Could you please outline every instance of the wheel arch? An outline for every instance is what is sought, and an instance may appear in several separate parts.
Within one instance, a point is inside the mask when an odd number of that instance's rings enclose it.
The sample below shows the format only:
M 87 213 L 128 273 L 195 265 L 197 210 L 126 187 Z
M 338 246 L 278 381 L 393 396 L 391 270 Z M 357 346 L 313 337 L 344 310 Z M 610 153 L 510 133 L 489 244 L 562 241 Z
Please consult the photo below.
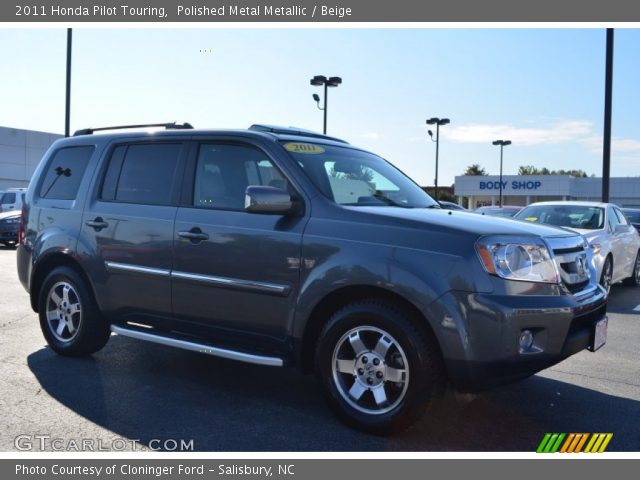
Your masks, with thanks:
M 440 343 L 429 321 L 421 310 L 412 302 L 398 293 L 382 287 L 369 285 L 348 285 L 332 291 L 324 296 L 313 308 L 307 320 L 301 340 L 298 356 L 301 370 L 306 373 L 314 372 L 314 359 L 318 336 L 331 314 L 347 304 L 366 299 L 386 300 L 400 308 L 416 320 L 416 327 L 421 329 L 424 334 L 432 336 L 438 346 L 440 357 L 442 353 Z
M 62 266 L 70 268 L 80 275 L 85 282 L 90 293 L 95 298 L 95 293 L 88 276 L 80 264 L 71 254 L 59 251 L 48 254 L 44 257 L 40 259 L 36 265 L 32 275 L 30 290 L 30 300 L 32 309 L 37 313 L 40 293 L 44 281 L 51 271 Z

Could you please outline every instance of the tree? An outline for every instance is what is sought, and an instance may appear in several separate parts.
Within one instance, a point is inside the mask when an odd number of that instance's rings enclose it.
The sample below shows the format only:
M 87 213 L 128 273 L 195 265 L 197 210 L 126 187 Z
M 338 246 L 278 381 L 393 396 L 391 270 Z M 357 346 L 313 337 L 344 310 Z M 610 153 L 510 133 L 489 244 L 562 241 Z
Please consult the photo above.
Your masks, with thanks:
M 588 177 L 588 174 L 582 170 L 578 169 L 570 170 L 563 170 L 565 169 L 555 170 L 551 171 L 545 167 L 541 169 L 536 168 L 535 166 L 529 165 L 520 166 L 518 170 L 518 175 L 563 175 L 572 176 L 580 178 Z
M 482 167 L 478 164 L 473 164 L 469 166 L 468 166 L 464 173 L 465 176 L 484 176 L 488 175 L 488 174 L 483 167 Z

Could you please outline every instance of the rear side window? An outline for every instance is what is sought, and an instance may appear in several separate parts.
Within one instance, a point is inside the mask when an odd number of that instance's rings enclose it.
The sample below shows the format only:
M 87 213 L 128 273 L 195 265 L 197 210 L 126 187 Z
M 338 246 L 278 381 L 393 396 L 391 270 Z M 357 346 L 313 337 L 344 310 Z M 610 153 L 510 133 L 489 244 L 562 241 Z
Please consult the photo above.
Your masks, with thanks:
M 118 146 L 113 151 L 104 180 L 101 195 L 102 200 L 130 203 L 158 205 L 172 205 L 172 189 L 182 147 L 181 143 L 163 144 L 155 144 L 139 144 Z
M 75 200 L 81 182 L 88 163 L 95 148 L 94 146 L 64 147 L 54 153 L 53 157 L 49 162 L 44 180 L 41 185 L 40 192 L 40 198 L 63 200 Z

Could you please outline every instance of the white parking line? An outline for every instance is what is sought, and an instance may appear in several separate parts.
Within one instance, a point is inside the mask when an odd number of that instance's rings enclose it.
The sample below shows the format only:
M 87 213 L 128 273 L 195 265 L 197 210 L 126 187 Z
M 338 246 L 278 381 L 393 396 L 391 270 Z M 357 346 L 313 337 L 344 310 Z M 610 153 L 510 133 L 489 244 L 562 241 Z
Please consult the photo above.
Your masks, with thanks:
M 640 305 L 638 305 L 632 310 L 635 312 L 640 312 Z

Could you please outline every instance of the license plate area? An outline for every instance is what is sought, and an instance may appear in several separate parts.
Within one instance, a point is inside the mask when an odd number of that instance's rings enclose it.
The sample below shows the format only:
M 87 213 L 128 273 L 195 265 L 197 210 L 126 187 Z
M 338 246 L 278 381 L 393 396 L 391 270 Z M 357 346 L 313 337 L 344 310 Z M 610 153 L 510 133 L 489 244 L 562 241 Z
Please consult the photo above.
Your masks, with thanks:
M 592 340 L 590 345 L 588 349 L 592 352 L 596 351 L 606 344 L 607 334 L 608 320 L 607 316 L 594 324 L 592 334 Z

